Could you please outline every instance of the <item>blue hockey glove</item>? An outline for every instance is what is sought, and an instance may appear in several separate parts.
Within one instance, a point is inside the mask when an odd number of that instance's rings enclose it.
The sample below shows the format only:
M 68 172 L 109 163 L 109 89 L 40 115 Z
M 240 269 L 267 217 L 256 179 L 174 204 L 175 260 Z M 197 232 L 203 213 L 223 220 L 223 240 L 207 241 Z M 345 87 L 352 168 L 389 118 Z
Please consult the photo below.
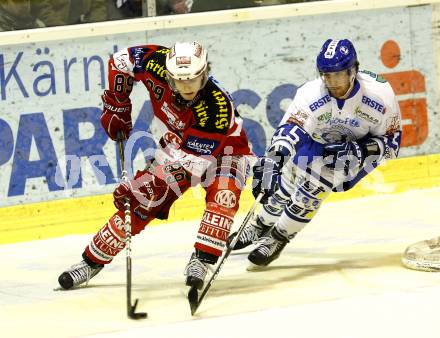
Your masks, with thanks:
M 290 154 L 287 148 L 283 147 L 277 147 L 279 148 L 273 151 L 269 151 L 267 155 L 259 158 L 253 168 L 253 172 L 252 193 L 255 198 L 262 192 L 265 194 L 259 202 L 263 204 L 267 203 L 268 198 L 273 195 L 278 186 L 278 182 L 281 174 L 281 170 L 284 164 L 286 159 Z
M 326 144 L 324 147 L 324 155 L 326 164 L 325 165 L 329 168 L 333 170 L 344 170 L 345 175 L 348 175 L 350 169 L 361 167 L 365 159 L 365 153 L 362 146 L 358 142 L 352 141 L 347 142 L 341 142 Z

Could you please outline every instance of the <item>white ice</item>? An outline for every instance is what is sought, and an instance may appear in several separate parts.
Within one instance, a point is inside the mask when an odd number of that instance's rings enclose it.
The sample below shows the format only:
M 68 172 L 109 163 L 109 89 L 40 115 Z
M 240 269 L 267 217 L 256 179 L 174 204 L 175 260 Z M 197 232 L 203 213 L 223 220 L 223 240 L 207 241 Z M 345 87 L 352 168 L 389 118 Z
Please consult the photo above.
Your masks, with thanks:
M 231 255 L 195 316 L 191 317 L 184 284 L 183 270 L 189 258 L 198 225 L 196 221 L 149 227 L 133 239 L 133 298 L 139 298 L 138 310 L 148 312 L 148 319 L 136 321 L 126 318 L 125 257 L 124 251 L 84 288 L 71 291 L 55 291 L 58 275 L 67 267 L 80 261 L 82 252 L 92 236 L 68 236 L 61 238 L 0 246 L 0 338 L 77 337 L 231 338 L 258 337 L 395 338 L 438 338 L 440 334 L 437 323 L 440 300 L 440 274 L 405 269 L 400 262 L 401 255 L 406 246 L 416 241 L 440 235 L 440 188 L 356 199 L 349 201 L 325 204 L 316 217 L 287 247 L 280 258 L 264 271 L 247 272 L 247 249 Z

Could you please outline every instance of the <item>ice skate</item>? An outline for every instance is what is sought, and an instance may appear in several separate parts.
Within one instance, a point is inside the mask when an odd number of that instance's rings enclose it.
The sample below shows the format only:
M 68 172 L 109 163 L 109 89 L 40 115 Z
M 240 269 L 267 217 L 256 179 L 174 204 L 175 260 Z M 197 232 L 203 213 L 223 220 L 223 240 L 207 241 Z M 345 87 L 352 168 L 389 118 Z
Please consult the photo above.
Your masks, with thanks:
M 208 268 L 207 264 L 203 262 L 200 258 L 197 257 L 196 253 L 193 253 L 188 264 L 185 269 L 186 285 L 191 287 L 195 287 L 199 290 L 201 290 L 203 286 L 204 280 L 207 274 Z
M 59 276 L 58 281 L 62 289 L 68 290 L 69 289 L 75 288 L 84 283 L 88 284 L 89 280 L 95 276 L 103 269 L 104 265 L 100 264 L 94 264 L 93 266 L 84 260 L 79 263 L 74 265 L 69 269 L 65 271 Z
M 249 261 L 253 264 L 257 266 L 265 266 L 269 265 L 272 261 L 278 258 L 285 246 L 289 243 L 289 239 L 282 234 L 274 227 L 268 234 L 268 235 L 262 238 L 260 243 L 248 256 Z
M 264 224 L 263 223 L 258 216 L 254 217 L 244 228 L 237 241 L 232 249 L 233 250 L 239 250 L 244 248 L 250 245 L 255 242 L 262 237 L 269 231 L 271 227 Z M 232 243 L 233 240 L 237 234 L 236 231 L 229 236 L 228 240 L 228 244 Z

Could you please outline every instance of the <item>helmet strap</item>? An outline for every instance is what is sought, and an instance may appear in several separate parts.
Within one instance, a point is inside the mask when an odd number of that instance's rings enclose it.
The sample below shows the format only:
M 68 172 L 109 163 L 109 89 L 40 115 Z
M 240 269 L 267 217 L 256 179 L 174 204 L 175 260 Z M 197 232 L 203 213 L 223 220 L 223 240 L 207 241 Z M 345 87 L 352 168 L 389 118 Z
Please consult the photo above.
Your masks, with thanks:
M 354 87 L 354 83 L 356 75 L 356 71 L 354 67 L 351 68 L 346 71 L 350 72 L 350 85 L 345 94 L 341 97 L 338 99 L 346 99 L 351 93 Z

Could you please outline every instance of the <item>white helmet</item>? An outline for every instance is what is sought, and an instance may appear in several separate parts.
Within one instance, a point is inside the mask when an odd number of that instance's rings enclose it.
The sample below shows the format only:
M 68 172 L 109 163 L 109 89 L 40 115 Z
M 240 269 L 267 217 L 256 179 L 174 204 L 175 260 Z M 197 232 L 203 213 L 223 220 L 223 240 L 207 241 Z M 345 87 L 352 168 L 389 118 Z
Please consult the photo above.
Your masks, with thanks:
M 207 81 L 207 67 L 208 63 L 207 58 L 207 53 L 204 47 L 199 42 L 193 41 L 195 42 L 176 42 L 171 48 L 166 57 L 167 80 L 174 91 L 175 89 L 174 80 L 191 80 L 203 75 L 203 77 L 201 88 L 203 88 Z

